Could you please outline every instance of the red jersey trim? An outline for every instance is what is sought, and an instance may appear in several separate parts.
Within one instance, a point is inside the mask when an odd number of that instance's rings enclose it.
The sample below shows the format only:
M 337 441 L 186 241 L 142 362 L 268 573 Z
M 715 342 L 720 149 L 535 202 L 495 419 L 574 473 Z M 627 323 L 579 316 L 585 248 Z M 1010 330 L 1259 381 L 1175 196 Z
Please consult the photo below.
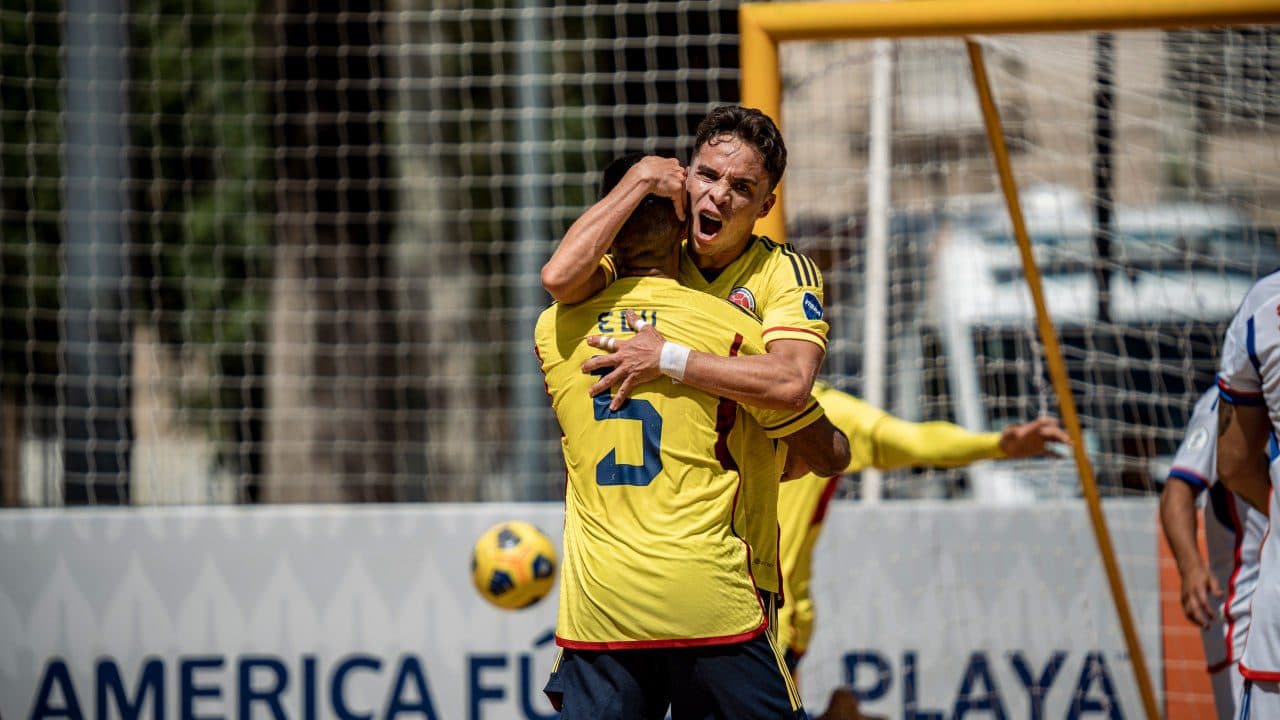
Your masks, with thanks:
M 810 521 L 811 526 L 819 525 L 823 523 L 830 503 L 838 486 L 839 475 L 829 478 L 824 488 L 814 513 Z
M 1235 498 L 1229 492 L 1228 507 L 1235 530 L 1233 561 L 1234 567 L 1228 581 L 1229 588 L 1223 607 L 1223 613 L 1227 623 L 1224 641 L 1226 655 L 1229 663 L 1233 653 L 1234 630 L 1237 618 L 1232 614 L 1231 609 L 1238 592 L 1238 577 L 1243 565 L 1242 550 L 1245 528 L 1237 512 Z
M 1245 666 L 1243 661 L 1240 661 L 1239 668 L 1242 676 L 1249 680 L 1267 682 L 1280 682 L 1280 671 L 1262 671 L 1249 669 Z
M 1207 665 L 1206 670 L 1209 674 L 1214 674 L 1233 665 L 1237 661 L 1233 658 L 1229 657 L 1227 659 L 1211 665 Z
M 765 616 L 758 627 L 746 632 L 732 635 L 703 638 L 654 640 L 592 642 L 568 640 L 556 635 L 556 644 L 567 649 L 599 651 L 609 650 L 647 649 L 698 647 L 731 644 L 749 641 L 757 637 L 767 629 L 768 621 Z
M 810 329 L 787 326 L 775 326 L 764 329 L 762 333 L 762 337 L 774 332 L 798 332 L 810 334 L 822 340 L 824 344 L 827 341 L 827 337 L 821 333 Z
M 1280 682 L 1280 671 L 1258 671 L 1247 669 L 1242 658 L 1239 665 L 1240 673 L 1247 679 L 1268 682 Z M 1270 535 L 1270 522 L 1259 544 L 1258 553 L 1261 557 L 1261 554 Z M 1269 508 L 1274 490 L 1274 486 L 1268 490 L 1268 506 Z M 1248 643 L 1251 633 L 1245 636 L 1245 652 L 1247 653 Z M 1256 593 L 1250 597 L 1250 613 L 1252 616 L 1252 602 L 1256 597 Z
M 772 425 L 761 425 L 766 432 L 774 432 L 805 419 L 812 413 L 820 407 L 820 403 L 814 401 L 802 411 L 794 416 L 780 423 Z

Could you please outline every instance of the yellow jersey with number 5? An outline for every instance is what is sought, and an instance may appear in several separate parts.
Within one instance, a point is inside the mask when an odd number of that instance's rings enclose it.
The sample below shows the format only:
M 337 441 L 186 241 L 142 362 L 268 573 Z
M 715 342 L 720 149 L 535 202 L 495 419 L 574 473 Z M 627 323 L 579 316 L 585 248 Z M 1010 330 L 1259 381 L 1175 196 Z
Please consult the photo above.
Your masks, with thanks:
M 552 404 L 562 430 L 562 448 L 567 471 L 565 531 L 556 642 L 565 647 L 592 650 L 725 644 L 747 640 L 763 632 L 767 625 L 757 588 L 778 592 L 776 504 L 779 476 L 773 455 L 774 440 L 802 429 L 824 414 L 816 401 L 800 413 L 750 409 L 663 377 L 640 385 L 620 410 L 609 412 L 610 392 L 592 399 L 587 391 L 600 377 L 580 370 L 587 358 L 604 353 L 586 344 L 585 337 L 597 333 L 625 340 L 634 335 L 623 318 L 624 310 L 634 309 L 666 338 L 697 350 L 725 356 L 763 354 L 760 322 L 726 302 L 665 279 L 629 277 L 618 280 L 594 297 L 576 305 L 555 304 L 540 315 L 534 337 Z

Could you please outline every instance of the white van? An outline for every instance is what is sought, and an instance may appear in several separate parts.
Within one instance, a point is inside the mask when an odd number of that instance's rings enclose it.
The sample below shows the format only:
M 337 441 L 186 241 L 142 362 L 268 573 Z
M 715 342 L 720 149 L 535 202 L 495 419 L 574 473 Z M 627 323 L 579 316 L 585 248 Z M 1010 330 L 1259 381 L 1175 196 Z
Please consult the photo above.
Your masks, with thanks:
M 1115 209 L 1110 258 L 1098 272 L 1092 226 L 1092 209 L 1079 193 L 1059 186 L 1041 186 L 1023 194 L 1023 208 L 1050 313 L 1062 347 L 1095 472 L 1105 492 L 1150 492 L 1166 470 L 1196 396 L 1211 383 L 1225 327 L 1253 280 L 1280 265 L 1274 232 L 1255 230 L 1244 214 L 1228 206 L 1186 203 Z M 1037 333 L 1034 308 L 1002 200 L 985 197 L 949 214 L 932 242 L 926 296 L 915 327 L 896 349 L 902 366 L 919 370 L 897 373 L 897 409 L 909 418 L 950 420 L 974 431 L 996 430 L 1044 412 L 1060 415 Z M 1072 458 L 1026 462 L 979 463 L 965 471 L 968 497 L 987 502 L 1016 502 L 1078 494 L 1078 480 Z M 1099 275 L 1109 286 L 1107 306 L 1100 303 Z

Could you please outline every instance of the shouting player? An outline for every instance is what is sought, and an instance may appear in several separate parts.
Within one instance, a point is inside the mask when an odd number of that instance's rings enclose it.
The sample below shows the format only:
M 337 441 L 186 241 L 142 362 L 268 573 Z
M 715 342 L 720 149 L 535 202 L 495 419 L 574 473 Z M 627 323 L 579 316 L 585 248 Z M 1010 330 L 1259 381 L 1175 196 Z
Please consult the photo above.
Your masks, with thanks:
M 815 263 L 792 248 L 752 234 L 755 221 L 767 215 L 777 200 L 774 191 L 785 170 L 787 154 L 783 138 L 772 120 L 758 110 L 726 105 L 712 110 L 700 123 L 688 172 L 674 159 L 647 157 L 635 166 L 618 185 L 574 222 L 542 272 L 542 283 L 557 301 L 572 303 L 586 299 L 610 282 L 615 271 L 606 252 L 615 234 L 640 199 L 651 193 L 672 198 L 677 208 L 688 208 L 688 235 L 680 253 L 679 283 L 735 303 L 762 321 L 766 354 L 729 358 L 692 349 L 649 331 L 616 346 L 616 353 L 592 359 L 585 370 L 612 369 L 591 388 L 594 395 L 612 390 L 611 409 L 617 409 L 634 387 L 664 375 L 680 377 L 685 384 L 760 408 L 801 410 L 805 406 L 825 352 L 828 326 L 823 317 L 823 282 Z
M 578 305 L 555 304 L 540 316 L 536 331 L 537 348 L 563 438 L 567 474 L 564 555 L 556 636 L 562 651 L 546 689 L 566 720 L 663 719 L 669 706 L 673 719 L 712 717 L 755 718 L 804 718 L 799 697 L 769 632 L 777 596 L 757 578 L 777 578 L 775 440 L 785 439 L 790 451 L 833 472 L 848 462 L 848 442 L 829 422 L 815 399 L 797 410 L 753 410 L 666 378 L 636 386 L 634 396 L 615 408 L 607 391 L 593 398 L 587 391 L 596 378 L 580 370 L 596 352 L 584 340 L 593 333 L 599 345 L 612 346 L 638 328 L 660 327 L 669 336 L 700 352 L 755 357 L 765 352 L 759 321 L 731 304 L 680 285 L 674 279 L 683 227 L 670 200 L 653 197 L 641 201 L 618 231 L 612 250 L 618 278 L 606 289 Z M 612 185 L 629 163 L 606 170 L 606 188 Z

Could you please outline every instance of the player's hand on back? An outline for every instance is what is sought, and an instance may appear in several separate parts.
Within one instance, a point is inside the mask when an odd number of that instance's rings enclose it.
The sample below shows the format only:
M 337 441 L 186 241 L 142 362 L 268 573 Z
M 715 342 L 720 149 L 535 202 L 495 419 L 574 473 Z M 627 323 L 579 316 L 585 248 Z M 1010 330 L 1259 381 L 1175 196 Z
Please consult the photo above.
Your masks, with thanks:
M 621 341 L 609 335 L 593 335 L 587 337 L 587 342 L 591 347 L 606 350 L 609 354 L 592 357 L 581 366 L 584 373 L 592 373 L 602 368 L 613 368 L 610 372 L 588 390 L 593 398 L 613 387 L 613 395 L 610 405 L 611 412 L 618 410 L 637 386 L 662 376 L 659 364 L 662 347 L 665 341 L 650 323 L 642 323 L 635 311 L 627 310 L 625 316 L 630 327 L 642 326 L 631 340 Z
M 1192 569 L 1183 575 L 1180 599 L 1184 613 L 1188 620 L 1202 628 L 1207 628 L 1217 614 L 1215 609 L 1217 602 L 1223 595 L 1216 580 L 1206 566 L 1201 566 Z
M 1026 423 L 1008 426 L 1002 431 L 998 446 L 1006 456 L 1013 459 L 1034 457 L 1053 452 L 1055 444 L 1070 447 L 1070 437 L 1063 429 L 1056 418 L 1042 417 Z

